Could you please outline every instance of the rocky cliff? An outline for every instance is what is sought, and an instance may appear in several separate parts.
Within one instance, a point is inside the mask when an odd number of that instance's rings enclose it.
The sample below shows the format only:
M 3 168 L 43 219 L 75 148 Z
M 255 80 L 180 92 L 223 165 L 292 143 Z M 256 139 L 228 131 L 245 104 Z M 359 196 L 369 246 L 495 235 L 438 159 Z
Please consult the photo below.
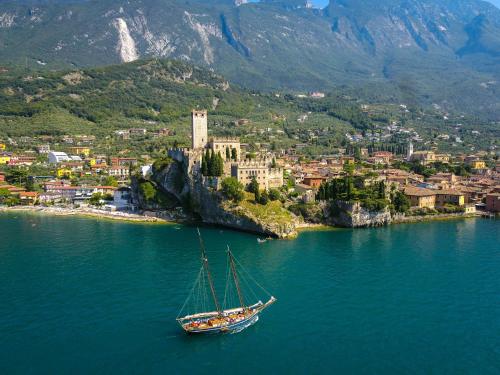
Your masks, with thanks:
M 289 238 L 297 235 L 296 229 L 299 222 L 298 218 L 294 215 L 283 209 L 285 215 L 280 215 L 279 221 L 275 216 L 263 217 L 250 210 L 243 204 L 237 204 L 226 200 L 218 189 L 220 184 L 219 178 L 203 177 L 189 158 L 184 156 L 180 153 L 173 153 L 174 161 L 160 170 L 154 170 L 151 180 L 157 188 L 170 197 L 174 198 L 178 206 L 182 206 L 189 212 L 195 215 L 205 223 L 224 226 L 236 229 L 278 238 Z M 151 207 L 142 196 L 137 179 L 133 185 L 134 196 L 142 209 L 158 208 L 158 204 Z

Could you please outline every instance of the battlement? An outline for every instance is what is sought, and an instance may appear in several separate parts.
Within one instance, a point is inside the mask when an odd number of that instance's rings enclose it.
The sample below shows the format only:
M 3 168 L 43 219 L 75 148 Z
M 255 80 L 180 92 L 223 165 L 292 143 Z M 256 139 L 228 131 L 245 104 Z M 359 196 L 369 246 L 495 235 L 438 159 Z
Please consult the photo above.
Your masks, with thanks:
M 231 144 L 240 142 L 240 139 L 237 137 L 211 137 L 209 140 L 209 142 L 214 143 L 231 143 Z
M 231 165 L 234 167 L 243 168 L 268 168 L 270 161 L 266 159 L 262 159 L 254 160 L 253 160 L 248 159 L 237 162 L 233 162 Z

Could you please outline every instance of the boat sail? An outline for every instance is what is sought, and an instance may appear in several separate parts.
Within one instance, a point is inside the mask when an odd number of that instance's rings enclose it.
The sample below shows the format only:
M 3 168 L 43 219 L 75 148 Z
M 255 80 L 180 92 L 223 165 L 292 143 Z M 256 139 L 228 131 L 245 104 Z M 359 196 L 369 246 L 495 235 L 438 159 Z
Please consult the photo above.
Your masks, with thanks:
M 225 293 L 222 306 L 219 301 L 214 284 L 202 237 L 198 228 L 202 265 L 195 283 L 179 314 L 177 320 L 185 332 L 194 334 L 203 333 L 214 333 L 237 332 L 258 321 L 259 313 L 275 302 L 276 298 L 271 295 L 248 274 L 234 257 L 228 245 L 227 258 L 228 263 Z M 260 300 L 252 304 L 247 304 L 242 287 L 242 283 L 251 288 L 249 282 L 244 274 L 269 296 L 269 300 L 264 303 Z M 196 312 L 180 317 L 190 303 L 194 304 L 195 311 L 208 311 L 206 312 Z M 237 301 L 232 299 L 234 288 L 236 291 Z M 206 308 L 213 303 L 212 311 Z M 255 298 L 255 293 L 250 289 Z

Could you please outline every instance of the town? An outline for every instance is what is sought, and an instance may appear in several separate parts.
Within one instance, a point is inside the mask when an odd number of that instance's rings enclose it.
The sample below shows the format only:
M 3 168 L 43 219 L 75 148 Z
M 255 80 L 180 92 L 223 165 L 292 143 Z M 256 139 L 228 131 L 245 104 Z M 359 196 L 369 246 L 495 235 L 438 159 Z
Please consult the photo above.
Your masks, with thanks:
M 500 212 L 500 168 L 495 151 L 478 151 L 472 154 L 439 152 L 437 147 L 415 150 L 414 143 L 422 144 L 418 134 L 409 133 L 404 143 L 397 147 L 365 147 L 347 134 L 347 146 L 333 148 L 331 154 L 312 156 L 301 151 L 308 144 L 295 144 L 286 149 L 271 148 L 263 143 L 257 147 L 241 142 L 238 137 L 220 137 L 208 135 L 208 112 L 204 110 L 193 110 L 191 116 L 191 147 L 176 145 L 167 149 L 165 157 L 187 161 L 190 169 L 197 169 L 203 176 L 233 179 L 242 190 L 252 193 L 254 202 L 266 205 L 268 201 L 281 201 L 283 207 L 309 221 L 307 209 L 323 201 L 335 200 L 357 202 L 368 211 L 390 210 L 393 215 L 398 214 L 410 217 L 428 217 L 453 214 L 464 215 L 483 214 L 488 215 Z M 131 182 L 133 178 L 147 179 L 153 172 L 156 159 L 149 155 L 134 157 L 126 155 L 94 152 L 93 146 L 97 141 L 94 135 L 58 136 L 47 136 L 11 138 L 0 141 L 0 205 L 7 207 L 56 207 L 77 210 L 90 209 L 105 213 L 144 214 L 144 209 L 131 193 Z M 114 131 L 111 136 L 121 142 L 146 135 L 147 129 L 131 129 Z M 158 138 L 172 136 L 176 132 L 162 128 L 154 136 Z M 215 189 L 222 189 L 222 184 L 215 184 Z

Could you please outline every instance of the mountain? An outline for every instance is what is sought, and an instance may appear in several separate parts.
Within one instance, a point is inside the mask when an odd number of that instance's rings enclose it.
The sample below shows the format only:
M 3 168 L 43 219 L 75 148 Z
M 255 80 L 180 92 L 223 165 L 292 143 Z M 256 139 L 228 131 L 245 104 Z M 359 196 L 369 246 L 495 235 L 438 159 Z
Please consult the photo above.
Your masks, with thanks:
M 493 119 L 500 118 L 500 10 L 488 3 L 477 0 L 332 0 L 324 10 L 310 8 L 306 0 L 267 0 L 257 3 L 240 0 L 139 0 L 132 2 L 124 0 L 75 1 L 51 0 L 1 2 L 0 7 L 0 63 L 37 65 L 48 68 L 93 66 L 132 61 L 145 57 L 168 57 L 187 61 L 213 69 L 234 82 L 254 89 L 330 90 L 337 87 L 349 87 L 358 95 L 372 100 L 403 101 L 409 104 L 429 105 L 476 114 Z

